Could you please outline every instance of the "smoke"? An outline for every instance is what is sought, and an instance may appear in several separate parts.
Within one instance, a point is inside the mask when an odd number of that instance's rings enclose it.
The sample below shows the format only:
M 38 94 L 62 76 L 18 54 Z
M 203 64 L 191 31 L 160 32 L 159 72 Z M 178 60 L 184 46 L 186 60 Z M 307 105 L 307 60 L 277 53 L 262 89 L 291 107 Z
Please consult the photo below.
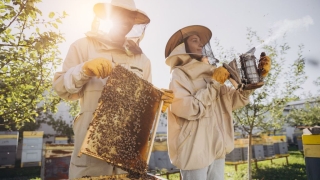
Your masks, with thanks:
M 291 20 L 287 20 L 287 19 L 280 21 L 276 22 L 273 26 L 272 29 L 275 29 L 271 36 L 268 38 L 261 44 L 255 47 L 257 48 L 260 46 L 270 43 L 270 42 L 275 40 L 286 33 L 287 33 L 301 29 L 304 29 L 308 30 L 309 26 L 314 24 L 314 22 L 312 18 L 308 15 L 304 17 L 299 19 Z

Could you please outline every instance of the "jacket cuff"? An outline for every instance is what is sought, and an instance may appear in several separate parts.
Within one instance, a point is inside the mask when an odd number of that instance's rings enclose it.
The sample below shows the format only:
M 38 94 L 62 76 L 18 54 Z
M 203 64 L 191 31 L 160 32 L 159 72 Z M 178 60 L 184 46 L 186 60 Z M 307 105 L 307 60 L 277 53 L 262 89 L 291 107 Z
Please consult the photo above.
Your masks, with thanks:
M 254 88 L 253 90 L 244 90 L 240 93 L 245 97 L 249 97 L 254 91 Z
M 83 85 L 87 83 L 89 81 L 90 77 L 90 76 L 85 75 L 82 69 L 84 63 L 82 63 L 78 65 L 69 69 L 65 74 L 64 81 L 65 89 L 70 93 L 77 93 L 82 89 Z

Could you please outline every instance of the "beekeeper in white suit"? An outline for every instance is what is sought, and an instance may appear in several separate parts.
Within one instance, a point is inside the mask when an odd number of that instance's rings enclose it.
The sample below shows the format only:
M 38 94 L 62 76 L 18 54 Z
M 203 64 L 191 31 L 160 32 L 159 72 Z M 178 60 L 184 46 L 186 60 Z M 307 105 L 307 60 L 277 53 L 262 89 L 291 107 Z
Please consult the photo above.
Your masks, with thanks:
M 225 155 L 234 149 L 234 135 L 232 115 L 233 110 L 241 108 L 249 103 L 249 97 L 254 90 L 242 90 L 229 86 L 225 85 L 225 81 L 230 78 L 230 74 L 227 69 L 222 66 L 218 67 L 216 64 L 217 60 L 214 56 L 210 44 L 210 40 L 212 36 L 211 30 L 204 26 L 198 25 L 193 25 L 182 28 L 173 34 L 167 43 L 165 51 L 166 63 L 172 70 L 171 76 L 170 89 L 174 91 L 175 96 L 168 112 L 168 149 L 170 159 L 173 165 L 180 169 L 183 180 L 224 180 L 224 175 Z M 260 64 L 265 70 L 264 75 L 267 76 L 269 70 L 270 58 L 265 56 Z
M 95 17 L 92 24 L 92 30 L 86 33 L 86 37 L 79 39 L 72 44 L 64 61 L 62 71 L 55 73 L 53 84 L 53 88 L 61 98 L 68 100 L 79 100 L 80 108 L 80 112 L 73 122 L 73 128 L 75 141 L 74 143 L 75 147 L 71 159 L 69 174 L 69 179 L 80 178 L 86 176 L 97 176 L 127 173 L 122 170 L 114 167 L 99 159 L 85 155 L 77 156 L 79 152 L 90 122 L 91 121 L 106 80 L 115 64 L 119 64 L 151 83 L 151 66 L 150 61 L 142 51 L 139 44 L 144 34 L 146 26 L 150 21 L 149 17 L 143 12 L 137 9 L 133 0 L 113 0 L 109 3 L 97 3 L 94 7 Z M 171 103 L 173 94 L 168 90 L 162 97 L 164 104 L 162 111 L 165 111 L 167 106 Z M 110 20 L 113 24 L 112 28 L 107 33 L 106 25 Z

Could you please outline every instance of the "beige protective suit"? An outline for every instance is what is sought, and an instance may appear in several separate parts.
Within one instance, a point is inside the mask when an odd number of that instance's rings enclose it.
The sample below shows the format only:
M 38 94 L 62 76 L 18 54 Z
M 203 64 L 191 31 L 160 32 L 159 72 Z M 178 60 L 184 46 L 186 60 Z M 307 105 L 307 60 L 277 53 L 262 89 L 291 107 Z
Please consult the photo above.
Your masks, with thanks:
M 63 65 L 63 70 L 55 74 L 53 82 L 53 88 L 61 98 L 68 100 L 79 100 L 81 109 L 79 115 L 73 120 L 73 129 L 75 136 L 75 147 L 71 159 L 69 175 L 69 179 L 80 178 L 83 176 L 93 176 L 95 177 L 103 175 L 111 175 L 115 169 L 106 162 L 93 157 L 82 154 L 80 158 L 77 156 L 86 134 L 88 126 L 92 119 L 94 110 L 96 109 L 101 93 L 106 82 L 106 79 L 102 80 L 95 77 L 87 77 L 82 71 L 82 67 L 85 62 L 93 59 L 102 57 L 121 65 L 128 69 L 147 81 L 151 82 L 151 67 L 150 60 L 143 54 L 139 54 L 128 56 L 124 50 L 115 49 L 94 39 L 94 38 L 87 37 L 78 40 L 72 44 Z M 120 169 L 116 168 L 114 173 L 125 173 Z
M 185 47 L 183 43 L 173 50 L 171 54 L 166 60 L 167 65 L 171 66 L 172 72 L 172 76 L 169 89 L 173 90 L 175 97 L 170 109 L 168 109 L 168 147 L 170 159 L 174 165 L 183 170 L 191 170 L 203 168 L 208 166 L 216 159 L 225 158 L 226 153 L 231 152 L 234 148 L 234 130 L 232 116 L 232 110 L 245 106 L 249 101 L 249 96 L 253 91 L 239 91 L 225 85 L 212 80 L 212 76 L 215 66 L 203 63 L 191 58 L 185 51 Z

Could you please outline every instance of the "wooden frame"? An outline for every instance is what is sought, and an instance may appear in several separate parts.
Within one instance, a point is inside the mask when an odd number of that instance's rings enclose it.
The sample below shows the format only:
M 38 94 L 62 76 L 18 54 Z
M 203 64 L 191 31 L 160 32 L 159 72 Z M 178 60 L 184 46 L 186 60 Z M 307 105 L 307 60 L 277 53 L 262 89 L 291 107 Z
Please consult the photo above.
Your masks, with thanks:
M 131 173 L 135 173 L 142 174 L 146 173 L 147 165 L 149 161 L 161 111 L 163 103 L 161 99 L 162 94 L 161 90 L 157 89 L 150 83 L 140 78 L 132 72 L 119 65 L 117 65 L 108 79 L 107 83 L 104 88 L 92 121 L 90 124 L 80 151 L 78 155 L 85 154 L 104 160 L 112 165 L 120 168 Z

